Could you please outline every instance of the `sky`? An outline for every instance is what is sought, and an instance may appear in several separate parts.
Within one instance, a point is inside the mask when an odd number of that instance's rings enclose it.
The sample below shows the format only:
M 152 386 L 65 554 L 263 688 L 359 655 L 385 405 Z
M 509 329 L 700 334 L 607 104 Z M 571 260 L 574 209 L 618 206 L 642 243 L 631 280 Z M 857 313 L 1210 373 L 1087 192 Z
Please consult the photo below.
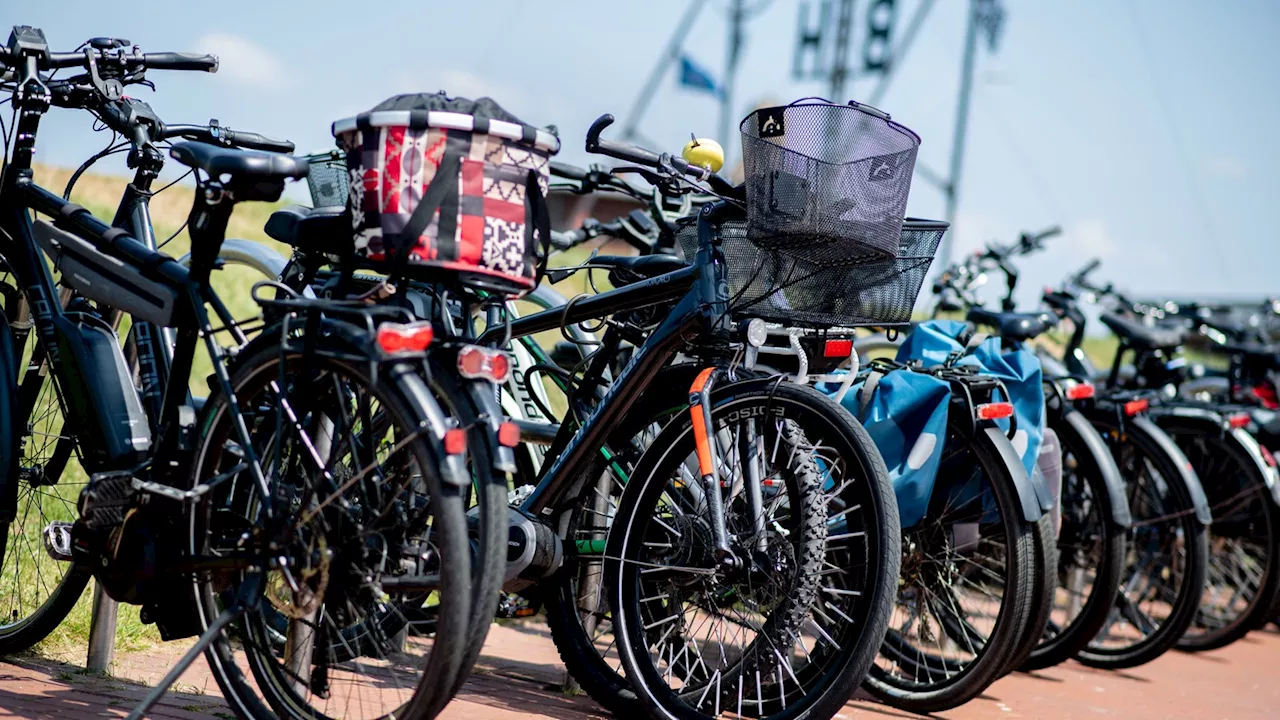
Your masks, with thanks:
M 1003 0 L 1006 20 L 999 48 L 978 51 L 968 138 L 953 236 L 956 252 L 972 251 L 990 240 L 1013 241 L 1019 231 L 1062 225 L 1064 234 L 1021 264 L 1024 301 L 1096 256 L 1104 261 L 1098 276 L 1143 297 L 1244 297 L 1280 294 L 1280 249 L 1268 217 L 1280 195 L 1280 139 L 1280 3 L 1269 0 L 1071 0 Z M 125 37 L 149 50 L 209 51 L 222 57 L 217 75 L 152 71 L 158 91 L 134 88 L 167 122 L 188 123 L 217 118 L 226 126 L 293 140 L 303 152 L 331 147 L 330 122 L 362 111 L 396 93 L 444 90 L 455 96 L 489 95 L 529 124 L 559 126 L 564 160 L 586 165 L 583 137 L 592 119 L 607 111 L 618 117 L 620 127 L 691 0 L 494 2 L 221 0 L 218 4 L 133 0 L 126 6 L 94 0 L 0 0 L 0 17 L 43 28 L 54 50 L 70 50 L 91 36 Z M 918 164 L 945 175 L 950 155 L 967 2 L 937 0 L 913 46 L 902 59 L 879 106 L 923 137 Z M 735 88 L 734 123 L 757 104 L 826 93 L 826 83 L 793 79 L 792 62 L 800 3 L 795 0 L 747 0 L 753 8 Z M 654 149 L 678 152 L 691 133 L 714 137 L 719 131 L 719 106 L 714 97 L 679 87 L 672 67 L 639 124 Z M 83 113 L 55 109 L 42 126 L 37 158 L 73 167 L 107 143 Z M 725 64 L 728 0 L 706 0 L 684 51 L 718 78 Z M 913 217 L 944 218 L 944 196 L 917 173 L 908 208 Z M 866 98 L 878 80 L 855 69 L 849 97 Z M 898 0 L 899 34 L 921 0 Z M 110 172 L 128 174 L 119 158 L 101 164 Z M 721 138 L 736 156 L 737 137 Z M 867 0 L 857 0 L 858 18 L 866 12 Z

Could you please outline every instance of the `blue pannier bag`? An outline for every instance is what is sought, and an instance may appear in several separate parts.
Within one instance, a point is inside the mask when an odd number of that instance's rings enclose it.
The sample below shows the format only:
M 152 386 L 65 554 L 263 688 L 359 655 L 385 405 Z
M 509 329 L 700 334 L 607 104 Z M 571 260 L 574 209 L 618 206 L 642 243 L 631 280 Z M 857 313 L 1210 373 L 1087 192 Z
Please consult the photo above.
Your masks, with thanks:
M 905 369 L 892 371 L 879 378 L 868 398 L 863 398 L 862 383 L 855 384 L 841 402 L 864 425 L 885 460 L 897 497 L 902 528 L 912 527 L 926 515 L 935 486 L 946 439 L 950 383 L 933 376 Z M 982 373 L 1002 379 L 1015 410 L 1016 432 L 1012 442 L 1029 475 L 1039 477 L 1035 468 L 1043 436 L 1044 400 L 1039 360 L 1025 349 L 1004 351 L 998 338 L 981 339 L 971 347 L 972 327 L 958 321 L 929 321 L 919 324 L 904 341 L 895 359 L 904 365 L 916 361 L 925 368 L 952 362 L 979 368 Z M 970 492 L 964 488 L 977 478 L 958 478 L 951 492 Z M 820 388 L 834 395 L 837 386 L 829 385 Z M 996 422 L 1008 431 L 1007 419 Z

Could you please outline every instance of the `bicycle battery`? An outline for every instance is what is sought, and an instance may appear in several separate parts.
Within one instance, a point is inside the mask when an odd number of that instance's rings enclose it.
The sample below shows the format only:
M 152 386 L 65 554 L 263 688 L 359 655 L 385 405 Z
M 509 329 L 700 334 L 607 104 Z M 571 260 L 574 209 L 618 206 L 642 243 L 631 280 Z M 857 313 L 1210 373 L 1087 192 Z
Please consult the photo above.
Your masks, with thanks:
M 60 389 L 81 450 L 84 454 L 90 472 L 126 468 L 142 460 L 152 444 L 149 424 L 115 333 L 105 322 L 95 316 L 83 313 L 68 313 L 54 317 L 57 359 L 80 370 L 59 378 Z
M 64 231 L 45 221 L 40 220 L 33 223 L 33 233 L 38 243 L 61 273 L 61 282 L 92 300 L 129 313 L 134 316 L 160 326 L 170 326 L 177 300 L 177 290 L 142 275 L 137 268 L 101 251 L 90 242 Z

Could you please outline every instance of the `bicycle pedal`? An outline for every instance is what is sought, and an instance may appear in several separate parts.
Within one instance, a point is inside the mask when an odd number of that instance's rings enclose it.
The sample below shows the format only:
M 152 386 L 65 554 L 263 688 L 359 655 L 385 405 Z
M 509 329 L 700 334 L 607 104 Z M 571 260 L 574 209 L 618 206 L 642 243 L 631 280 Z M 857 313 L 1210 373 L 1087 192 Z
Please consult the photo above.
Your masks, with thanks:
M 133 478 L 132 487 L 140 492 L 157 495 L 180 502 L 195 502 L 209 490 L 209 486 L 205 484 L 200 484 L 190 490 L 184 490 L 160 483 Z
M 71 546 L 73 541 L 71 533 L 72 523 L 63 521 L 53 521 L 46 526 L 42 533 L 43 543 L 46 551 L 53 560 L 63 562 L 69 562 L 73 561 Z

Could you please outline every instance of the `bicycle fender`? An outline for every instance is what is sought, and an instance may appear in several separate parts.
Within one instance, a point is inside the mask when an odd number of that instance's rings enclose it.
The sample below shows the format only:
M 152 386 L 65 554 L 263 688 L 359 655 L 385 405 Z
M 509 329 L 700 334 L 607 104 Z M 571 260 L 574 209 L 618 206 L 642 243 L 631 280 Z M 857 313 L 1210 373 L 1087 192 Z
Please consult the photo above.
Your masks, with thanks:
M 1204 526 L 1209 526 L 1212 522 L 1212 513 L 1201 483 L 1189 460 L 1169 435 L 1159 428 L 1157 424 L 1148 417 L 1139 415 L 1128 420 L 1133 427 L 1144 433 L 1163 451 L 1171 457 L 1181 473 L 1183 482 L 1187 489 L 1194 507 L 1196 519 Z
M 1243 428 L 1233 428 L 1230 432 L 1230 436 L 1238 443 L 1253 460 L 1258 469 L 1262 474 L 1273 502 L 1280 506 L 1280 470 L 1268 464 L 1263 457 L 1259 442 Z
M 0 523 L 7 523 L 15 519 L 19 482 L 19 469 L 18 464 L 20 436 L 14 425 L 18 412 L 17 368 L 19 360 L 16 355 L 11 328 L 5 315 L 0 312 Z
M 1037 522 L 1044 513 L 1040 495 L 1048 496 L 1048 490 L 1043 481 L 1035 481 L 1027 474 L 1022 460 L 1003 430 L 992 423 L 980 428 L 978 433 L 973 438 L 974 451 L 999 458 L 1009 470 L 1022 510 L 1023 519 L 1028 522 Z
M 1081 412 L 1072 409 L 1063 413 L 1057 421 L 1050 423 L 1059 435 L 1069 434 L 1090 452 L 1098 466 L 1103 477 L 1111 507 L 1111 520 L 1117 527 L 1126 528 L 1132 526 L 1132 518 L 1127 499 L 1125 484 L 1111 452 L 1104 439 L 1097 430 Z

